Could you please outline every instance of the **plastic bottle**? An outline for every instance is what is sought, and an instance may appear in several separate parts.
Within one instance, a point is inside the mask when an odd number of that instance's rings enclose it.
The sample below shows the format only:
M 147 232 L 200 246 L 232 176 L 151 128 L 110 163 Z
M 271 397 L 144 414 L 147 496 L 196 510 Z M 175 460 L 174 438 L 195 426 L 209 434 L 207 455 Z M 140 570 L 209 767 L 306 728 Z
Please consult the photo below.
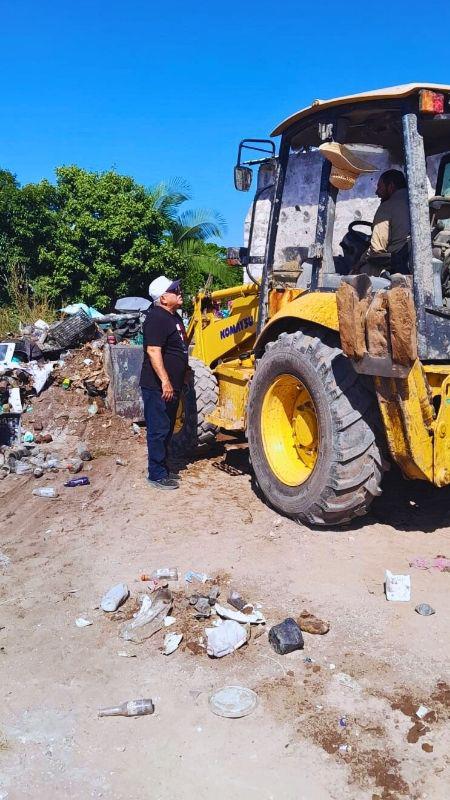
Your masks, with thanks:
M 150 577 L 153 579 L 163 579 L 177 581 L 178 579 L 178 571 L 176 567 L 166 568 L 161 568 L 157 569 L 152 572 Z
M 83 477 L 71 479 L 64 483 L 64 486 L 70 488 L 79 486 L 88 485 L 90 484 L 90 479 L 86 476 L 81 476 Z
M 125 702 L 118 706 L 100 709 L 98 712 L 99 717 L 110 716 L 124 716 L 131 717 L 152 714 L 154 713 L 154 706 L 151 698 L 139 699 Z
M 40 487 L 32 490 L 32 494 L 36 496 L 43 497 L 51 499 L 57 498 L 59 495 L 58 491 L 53 487 Z
M 129 597 L 129 590 L 127 584 L 121 583 L 114 586 L 103 596 L 100 604 L 103 611 L 108 612 L 113 612 Z

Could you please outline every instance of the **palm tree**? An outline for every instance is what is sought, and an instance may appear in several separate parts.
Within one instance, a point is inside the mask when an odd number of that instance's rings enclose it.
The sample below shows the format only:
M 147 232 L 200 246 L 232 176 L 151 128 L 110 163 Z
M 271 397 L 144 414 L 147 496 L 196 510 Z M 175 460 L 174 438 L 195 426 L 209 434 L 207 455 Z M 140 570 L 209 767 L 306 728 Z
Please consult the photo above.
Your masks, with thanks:
M 224 249 L 213 243 L 206 241 L 212 237 L 221 238 L 226 230 L 226 223 L 223 217 L 217 212 L 207 209 L 187 210 L 180 212 L 180 206 L 191 199 L 191 193 L 189 185 L 181 177 L 169 182 L 163 182 L 149 190 L 155 207 L 166 218 L 167 234 L 173 243 L 184 256 L 189 268 L 205 276 L 205 281 L 210 275 L 218 285 L 229 286 L 236 282 L 237 276 L 226 264 L 224 258 Z

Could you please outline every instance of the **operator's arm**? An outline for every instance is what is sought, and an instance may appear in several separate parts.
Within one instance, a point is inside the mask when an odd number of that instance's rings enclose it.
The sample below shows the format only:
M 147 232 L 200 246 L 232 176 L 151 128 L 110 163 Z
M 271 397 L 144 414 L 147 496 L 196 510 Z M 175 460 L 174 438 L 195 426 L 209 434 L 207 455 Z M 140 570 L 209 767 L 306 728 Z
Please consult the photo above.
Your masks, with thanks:
M 147 346 L 146 350 L 152 366 L 162 385 L 162 396 L 165 401 L 169 401 L 173 399 L 174 391 L 163 362 L 162 353 L 162 348 L 157 346 Z
M 388 219 L 384 217 L 378 221 L 374 219 L 372 234 L 368 254 L 375 253 L 388 253 L 389 235 L 390 227 Z

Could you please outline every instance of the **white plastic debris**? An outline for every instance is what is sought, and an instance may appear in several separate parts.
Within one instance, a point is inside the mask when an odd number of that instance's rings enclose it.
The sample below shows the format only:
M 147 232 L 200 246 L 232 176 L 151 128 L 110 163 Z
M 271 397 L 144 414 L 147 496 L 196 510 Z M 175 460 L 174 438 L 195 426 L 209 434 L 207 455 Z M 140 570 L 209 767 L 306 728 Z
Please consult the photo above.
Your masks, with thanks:
M 127 585 L 123 583 L 119 583 L 108 590 L 108 591 L 103 597 L 100 604 L 103 611 L 108 612 L 114 612 L 129 597 L 129 590 Z
M 48 323 L 41 319 L 37 319 L 33 324 L 34 328 L 35 328 L 43 332 L 48 331 L 50 327 Z
M 132 653 L 125 651 L 118 651 L 117 655 L 120 657 L 131 658 L 136 658 L 137 656 L 137 654 L 136 653 Z
M 162 628 L 164 619 L 171 609 L 172 601 L 161 590 L 154 593 L 153 598 L 144 594 L 139 612 L 135 615 L 133 619 L 125 624 L 120 632 L 120 636 L 126 640 L 141 643 Z
M 75 620 L 75 622 L 76 626 L 80 628 L 86 627 L 91 625 L 94 623 L 91 621 L 84 618 L 80 617 Z
M 395 575 L 388 570 L 386 570 L 385 577 L 385 581 L 386 597 L 388 601 L 394 601 L 405 602 L 410 601 L 411 595 L 411 582 L 410 575 Z
M 167 615 L 164 619 L 164 627 L 168 627 L 175 623 L 176 621 L 176 617 L 171 616 Z
M 183 579 L 187 582 L 198 581 L 196 582 L 204 583 L 209 580 L 209 576 L 205 573 L 196 572 L 191 570 L 186 572 Z
M 46 384 L 56 362 L 47 362 L 41 366 L 35 361 L 31 361 L 20 365 L 21 371 L 24 371 L 31 375 L 34 388 L 38 396 Z
M 423 705 L 420 705 L 416 712 L 415 711 L 416 715 L 419 719 L 422 719 L 429 713 L 430 709 Z
M 214 607 L 217 613 L 222 617 L 226 619 L 233 620 L 239 623 L 245 624 L 249 623 L 254 624 L 266 623 L 266 619 L 261 612 L 250 605 L 244 606 L 243 612 L 223 606 L 217 603 L 216 603 Z M 244 609 L 248 609 L 252 613 L 244 614 Z
M 22 413 L 23 409 L 20 394 L 20 388 L 16 387 L 12 387 L 9 392 L 9 396 L 8 400 L 11 407 L 11 411 L 14 413 Z
M 164 638 L 164 651 L 163 651 L 165 655 L 169 655 L 175 651 L 179 646 L 183 638 L 183 634 L 171 633 L 167 633 Z
M 356 680 L 346 673 L 341 672 L 337 673 L 335 677 L 339 683 L 353 690 L 358 690 L 361 688 L 359 683 Z
M 224 656 L 233 652 L 247 642 L 249 630 L 234 620 L 226 620 L 220 627 L 206 628 L 205 632 L 207 639 L 207 654 L 219 658 Z

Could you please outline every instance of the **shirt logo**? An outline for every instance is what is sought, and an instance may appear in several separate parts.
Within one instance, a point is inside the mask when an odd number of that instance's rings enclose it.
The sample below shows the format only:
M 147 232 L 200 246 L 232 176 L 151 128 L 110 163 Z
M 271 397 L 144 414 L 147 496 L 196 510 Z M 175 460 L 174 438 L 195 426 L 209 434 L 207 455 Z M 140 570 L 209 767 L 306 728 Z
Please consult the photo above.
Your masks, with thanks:
M 185 331 L 184 326 L 179 323 L 176 323 L 176 328 L 180 336 L 183 346 L 184 351 L 187 352 L 187 339 Z
M 252 315 L 244 318 L 235 324 L 233 324 L 225 328 L 220 331 L 220 337 L 222 340 L 227 338 L 232 335 L 233 335 L 253 326 L 254 322 Z

